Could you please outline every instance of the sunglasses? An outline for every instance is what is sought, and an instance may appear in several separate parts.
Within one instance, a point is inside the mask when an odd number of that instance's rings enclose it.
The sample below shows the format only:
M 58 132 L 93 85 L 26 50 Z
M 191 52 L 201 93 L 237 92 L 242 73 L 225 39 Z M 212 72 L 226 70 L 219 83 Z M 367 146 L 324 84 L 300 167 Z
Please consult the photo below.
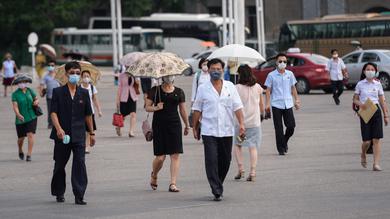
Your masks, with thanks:
M 278 63 L 286 63 L 287 65 L 287 61 L 278 61 Z
M 69 75 L 74 75 L 75 74 L 80 75 L 81 73 L 81 71 L 69 71 Z

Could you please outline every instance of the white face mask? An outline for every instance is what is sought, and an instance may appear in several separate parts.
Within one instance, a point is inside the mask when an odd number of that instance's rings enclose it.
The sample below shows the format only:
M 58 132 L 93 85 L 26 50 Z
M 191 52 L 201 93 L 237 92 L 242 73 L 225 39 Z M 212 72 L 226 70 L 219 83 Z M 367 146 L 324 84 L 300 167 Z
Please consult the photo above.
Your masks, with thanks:
M 334 58 L 338 58 L 338 54 L 333 54 L 332 57 Z
M 202 67 L 202 71 L 205 72 L 209 71 L 208 70 L 208 69 L 207 65 L 203 65 Z
M 84 78 L 83 77 L 83 81 L 84 83 L 88 83 L 92 80 L 88 77 Z
M 20 89 L 23 89 L 27 87 L 27 84 L 25 83 L 19 83 L 18 86 Z
M 277 67 L 278 67 L 279 70 L 282 70 L 286 68 L 287 66 L 287 64 L 283 62 L 282 63 L 278 63 Z
M 368 70 L 364 72 L 366 73 L 365 74 L 368 79 L 371 79 L 375 77 L 376 73 L 377 72 Z

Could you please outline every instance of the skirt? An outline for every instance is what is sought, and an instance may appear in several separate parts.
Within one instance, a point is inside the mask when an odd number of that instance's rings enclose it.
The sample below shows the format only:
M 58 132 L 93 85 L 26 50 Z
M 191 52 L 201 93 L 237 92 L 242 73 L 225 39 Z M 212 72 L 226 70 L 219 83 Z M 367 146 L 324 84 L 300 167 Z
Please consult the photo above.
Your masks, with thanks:
M 246 138 L 243 142 L 239 142 L 237 138 L 239 134 L 239 130 L 238 127 L 236 127 L 235 132 L 235 136 L 233 139 L 233 143 L 234 145 L 238 145 L 244 147 L 255 147 L 259 148 L 261 144 L 262 136 L 262 134 L 261 127 L 259 127 L 247 128 L 245 134 L 246 134 Z
M 134 101 L 133 100 L 129 94 L 129 96 L 127 102 L 120 102 L 120 113 L 124 116 L 126 116 L 130 114 L 131 113 L 136 112 L 136 102 Z
M 14 79 L 14 77 L 10 77 L 12 78 L 3 78 L 3 85 L 6 86 L 11 86 Z
M 97 130 L 95 119 L 95 115 L 93 113 L 92 115 L 93 129 L 93 131 Z M 89 132 L 91 131 L 88 129 L 88 127 L 87 122 L 85 125 L 86 127 L 86 131 Z
M 370 141 L 373 139 L 379 139 L 383 138 L 383 129 L 382 114 L 380 109 L 378 105 L 378 109 L 373 116 L 370 121 L 366 124 L 363 120 L 364 119 L 360 118 L 361 128 L 362 141 Z
M 31 133 L 35 134 L 37 127 L 37 118 L 35 118 L 35 119 L 26 123 L 21 124 L 17 124 L 16 127 L 17 134 L 18 138 L 26 137 L 27 135 L 27 133 Z

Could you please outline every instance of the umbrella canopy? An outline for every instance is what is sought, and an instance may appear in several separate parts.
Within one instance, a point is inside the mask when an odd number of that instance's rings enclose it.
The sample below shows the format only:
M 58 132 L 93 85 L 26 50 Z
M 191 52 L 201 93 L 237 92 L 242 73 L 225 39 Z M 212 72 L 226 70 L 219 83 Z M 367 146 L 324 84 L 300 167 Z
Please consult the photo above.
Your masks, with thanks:
M 136 77 L 140 77 L 159 78 L 166 76 L 173 75 L 179 75 L 183 73 L 183 71 L 190 67 L 184 60 L 175 54 L 163 52 L 164 53 L 149 53 L 139 60 L 131 65 L 127 68 L 126 72 Z
M 220 59 L 229 60 L 233 60 L 237 62 L 261 62 L 265 61 L 265 60 L 260 53 L 253 49 L 249 47 L 238 44 L 229 44 L 214 51 L 207 59 L 220 58 Z
M 51 45 L 47 44 L 42 44 L 38 47 L 42 50 L 42 52 L 45 54 L 54 60 L 55 60 L 57 55 L 56 56 L 56 52 L 55 50 Z
M 32 78 L 29 74 L 23 73 L 19 73 L 17 74 L 16 74 L 14 79 L 12 83 L 14 85 L 18 84 L 22 82 L 32 83 Z
M 129 53 L 123 56 L 120 60 L 120 62 L 122 65 L 129 66 L 137 61 L 146 55 L 146 53 L 140 52 L 131 52 L 133 53 Z
M 76 61 L 80 64 L 81 68 L 81 72 L 83 72 L 85 70 L 89 71 L 91 75 L 91 84 L 92 82 L 95 86 L 96 85 L 101 76 L 101 73 L 99 69 L 95 66 L 89 62 L 85 61 Z M 68 78 L 66 76 L 65 67 L 65 63 L 57 68 L 56 69 L 56 74 L 55 78 L 63 85 L 67 83 L 68 82 Z

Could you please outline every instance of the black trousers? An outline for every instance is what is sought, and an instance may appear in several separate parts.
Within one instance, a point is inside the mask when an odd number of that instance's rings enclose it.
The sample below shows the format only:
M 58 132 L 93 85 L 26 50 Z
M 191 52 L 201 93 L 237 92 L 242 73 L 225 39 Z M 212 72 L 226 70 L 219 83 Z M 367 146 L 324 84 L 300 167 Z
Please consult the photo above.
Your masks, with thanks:
M 344 88 L 344 85 L 342 80 L 337 81 L 333 81 L 332 79 L 331 84 L 332 89 L 333 97 L 339 98 L 343 92 Z
M 71 152 L 73 152 L 73 158 L 71 180 L 73 191 L 74 196 L 78 198 L 83 198 L 87 187 L 87 181 L 88 183 L 85 161 L 85 143 L 70 143 L 66 145 L 61 142 L 55 142 L 54 153 L 54 159 L 55 163 L 54 167 L 53 176 L 51 184 L 51 192 L 53 196 L 59 196 L 64 195 L 66 187 L 66 177 L 65 168 L 68 161 L 70 157 Z
M 207 136 L 203 135 L 202 137 L 204 145 L 205 157 L 205 165 L 207 177 L 212 191 L 212 194 L 217 195 L 223 195 L 223 183 L 228 172 L 230 165 L 231 161 L 232 145 L 232 137 L 219 137 Z
M 272 107 L 273 119 L 274 124 L 277 149 L 279 153 L 283 153 L 287 152 L 288 148 L 288 141 L 293 134 L 294 134 L 295 124 L 295 120 L 293 112 L 293 108 L 285 109 L 279 109 L 275 107 Z M 283 122 L 286 127 L 286 131 L 284 132 Z
M 46 98 L 47 106 L 47 115 L 48 125 L 51 126 L 52 126 L 52 122 L 50 114 L 51 108 L 51 98 Z

